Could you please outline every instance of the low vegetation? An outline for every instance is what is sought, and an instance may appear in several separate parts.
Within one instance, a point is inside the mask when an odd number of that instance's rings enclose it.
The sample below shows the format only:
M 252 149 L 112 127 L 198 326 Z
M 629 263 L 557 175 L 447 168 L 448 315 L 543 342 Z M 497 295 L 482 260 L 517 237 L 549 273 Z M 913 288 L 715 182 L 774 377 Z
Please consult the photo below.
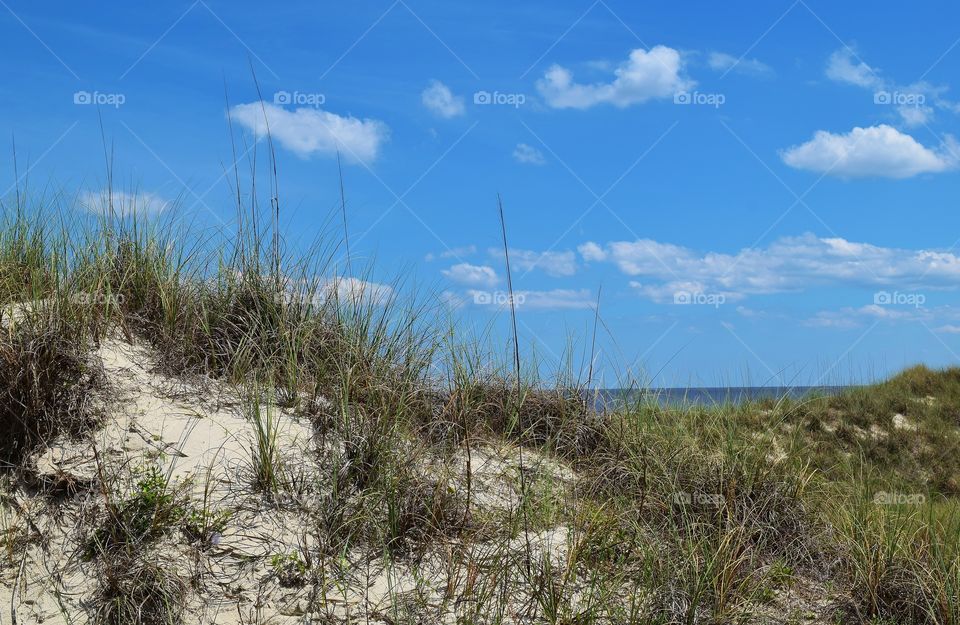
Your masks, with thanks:
M 129 216 L 92 219 L 18 205 L 4 206 L 0 234 L 0 445 L 4 469 L 2 586 L 15 612 L 40 601 L 26 575 L 46 566 L 57 619 L 116 623 L 191 623 L 196 605 L 224 606 L 210 622 L 583 623 L 959 623 L 960 527 L 956 497 L 960 488 L 960 369 L 934 371 L 918 366 L 884 382 L 831 396 L 714 406 L 677 406 L 649 400 L 598 414 L 579 371 L 549 381 L 514 370 L 444 327 L 440 310 L 335 274 L 338 249 L 316 246 L 296 255 L 249 210 L 238 215 L 238 231 L 223 240 L 196 239 L 172 224 Z M 173 442 L 128 426 L 115 444 L 108 441 L 123 402 L 141 410 L 187 405 L 200 414 Z M 177 474 L 197 429 L 221 417 L 223 403 L 246 425 L 245 437 L 231 457 L 232 434 L 190 475 Z M 109 362 L 109 345 L 147 350 L 141 374 L 165 381 L 152 404 L 121 393 L 127 369 Z M 56 469 L 79 474 L 65 497 L 37 476 L 45 470 L 39 458 L 71 445 L 89 469 Z M 79 571 L 92 581 L 77 598 L 57 587 Z M 144 452 L 137 457 L 128 441 L 139 431 Z

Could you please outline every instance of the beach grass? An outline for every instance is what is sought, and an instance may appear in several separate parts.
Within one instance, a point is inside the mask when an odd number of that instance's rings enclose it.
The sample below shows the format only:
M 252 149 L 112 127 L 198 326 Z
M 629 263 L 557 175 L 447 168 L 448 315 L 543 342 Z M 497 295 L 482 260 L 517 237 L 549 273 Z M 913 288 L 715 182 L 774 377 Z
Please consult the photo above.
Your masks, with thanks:
M 960 452 L 960 369 L 932 370 L 919 365 L 882 382 L 828 396 L 755 401 L 722 406 L 668 405 L 649 400 L 601 414 L 591 404 L 588 372 L 567 370 L 545 381 L 520 361 L 519 349 L 504 354 L 458 335 L 432 297 L 408 297 L 401 288 L 379 289 L 364 271 L 344 276 L 336 243 L 290 252 L 275 224 L 240 205 L 235 232 L 196 235 L 172 219 L 115 214 L 96 218 L 45 205 L 17 205 L 4 207 L 0 230 L 0 429 L 8 499 L 33 470 L 30 457 L 59 437 L 87 438 L 109 414 L 110 383 L 96 357 L 96 345 L 116 335 L 154 350 L 157 370 L 188 385 L 208 380 L 241 388 L 253 438 L 248 450 L 250 489 L 303 520 L 303 546 L 268 558 L 283 585 L 311 588 L 312 608 L 319 614 L 348 590 L 342 576 L 346 555 L 360 549 L 408 571 L 429 560 L 443 564 L 422 576 L 443 579 L 439 596 L 416 590 L 390 598 L 389 611 L 350 616 L 357 622 L 392 622 L 701 623 L 758 622 L 960 623 Z M 191 595 L 203 592 L 197 580 L 167 564 L 163 550 L 193 549 L 193 562 L 204 562 L 209 526 L 189 531 L 191 518 L 209 518 L 208 502 L 192 502 L 168 477 L 142 466 L 125 479 L 104 467 L 97 476 L 89 522 L 107 525 L 81 528 L 89 558 L 97 563 L 99 591 L 88 599 L 89 613 L 99 622 L 181 622 Z M 317 440 L 310 472 L 286 463 L 277 428 L 287 413 L 308 422 Z M 504 486 L 491 494 L 479 470 L 495 448 L 504 452 Z

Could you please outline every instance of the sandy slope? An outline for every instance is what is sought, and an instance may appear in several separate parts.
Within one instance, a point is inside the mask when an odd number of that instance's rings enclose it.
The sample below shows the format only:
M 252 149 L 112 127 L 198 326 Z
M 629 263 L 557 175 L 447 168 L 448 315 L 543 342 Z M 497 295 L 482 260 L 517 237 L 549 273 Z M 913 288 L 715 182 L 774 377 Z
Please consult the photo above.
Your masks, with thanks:
M 303 622 L 309 608 L 315 618 L 389 622 L 407 594 L 436 607 L 436 617 L 453 623 L 449 602 L 451 588 L 465 581 L 449 575 L 449 550 L 428 555 L 410 568 L 387 562 L 379 553 L 349 552 L 329 567 L 323 588 L 287 588 L 277 577 L 272 556 L 310 549 L 311 534 L 302 515 L 289 506 L 268 502 L 248 486 L 252 424 L 244 417 L 235 390 L 211 381 L 195 387 L 153 372 L 151 350 L 113 339 L 104 342 L 98 352 L 109 381 L 107 418 L 88 441 L 56 441 L 34 460 L 42 487 L 71 488 L 71 496 L 52 505 L 36 491 L 18 487 L 4 509 L 4 528 L 10 528 L 16 565 L 0 570 L 0 605 L 13 607 L 19 622 L 56 623 L 85 622 L 97 590 L 94 564 L 82 559 L 81 535 L 99 493 L 94 486 L 105 475 L 127 475 L 154 462 L 199 505 L 205 497 L 211 510 L 229 510 L 232 515 L 223 533 L 209 538 L 201 559 L 172 539 L 156 547 L 158 557 L 195 582 L 187 622 L 218 623 L 263 622 Z M 472 452 L 474 507 L 502 512 L 518 505 L 516 450 L 487 447 Z M 305 474 L 318 469 L 311 426 L 289 414 L 280 413 L 279 445 L 286 464 Z M 536 547 L 561 559 L 568 532 L 562 527 L 533 535 L 532 542 Z M 571 472 L 528 452 L 528 470 L 552 470 L 560 483 L 573 479 Z M 480 544 L 469 549 L 472 560 L 504 555 Z M 453 467 L 462 472 L 467 462 L 463 454 L 453 459 Z
M 241 484 L 250 457 L 251 427 L 241 413 L 239 400 L 226 388 L 210 382 L 203 391 L 192 389 L 150 371 L 151 353 L 146 349 L 110 339 L 98 351 L 109 381 L 111 398 L 107 419 L 89 441 L 57 441 L 35 461 L 42 480 L 83 484 L 98 477 L 98 471 L 122 471 L 157 463 L 173 482 L 187 486 L 194 501 L 207 496 L 215 509 L 252 495 Z M 24 527 L 26 515 L 43 536 L 22 551 L 18 568 L 3 571 L 0 604 L 14 605 L 21 622 L 68 622 L 65 612 L 83 622 L 85 605 L 96 589 L 90 564 L 81 560 L 77 543 L 77 528 L 94 493 L 81 493 L 52 510 L 41 498 L 21 489 L 6 510 L 6 527 Z M 204 609 L 212 614 L 202 622 L 235 622 L 238 618 L 237 605 L 253 599 L 247 596 L 257 588 L 257 570 L 245 564 L 247 557 L 284 552 L 297 546 L 292 537 L 293 524 L 278 511 L 245 514 L 234 532 L 224 534 L 211 558 L 221 571 L 209 581 L 229 580 L 234 592 L 215 592 L 223 601 L 204 601 Z M 310 448 L 311 428 L 286 414 L 280 421 L 280 447 L 291 456 L 303 456 Z M 244 592 L 235 592 L 238 586 L 245 586 Z M 174 558 L 177 550 L 163 556 Z

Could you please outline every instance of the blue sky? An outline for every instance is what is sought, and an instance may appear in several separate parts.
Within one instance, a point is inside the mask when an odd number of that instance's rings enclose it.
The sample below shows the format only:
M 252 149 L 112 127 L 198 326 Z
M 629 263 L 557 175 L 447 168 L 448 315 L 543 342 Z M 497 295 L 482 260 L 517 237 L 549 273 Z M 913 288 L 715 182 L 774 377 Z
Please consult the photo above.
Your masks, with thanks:
M 3 130 L 15 138 L 19 171 L 35 190 L 50 186 L 73 193 L 72 211 L 96 211 L 106 182 L 99 118 L 114 152 L 114 190 L 139 193 L 138 210 L 159 213 L 177 201 L 179 214 L 214 228 L 232 222 L 234 210 L 224 168 L 232 164 L 227 105 L 242 156 L 263 130 L 266 117 L 277 149 L 283 221 L 291 237 L 309 240 L 333 223 L 339 196 L 335 151 L 342 153 L 354 264 L 375 263 L 368 280 L 385 284 L 401 275 L 448 307 L 464 326 L 490 332 L 497 346 L 508 336 L 496 195 L 503 195 L 513 253 L 521 341 L 551 368 L 570 341 L 588 345 L 597 293 L 602 286 L 599 370 L 608 384 L 627 369 L 660 385 L 833 383 L 881 376 L 912 363 L 946 366 L 960 360 L 960 218 L 957 203 L 960 145 L 953 139 L 959 120 L 960 7 L 946 4 L 842 3 L 808 0 L 743 4 L 594 1 L 465 3 L 413 0 L 355 3 L 166 2 L 149 5 L 3 2 L 0 7 Z M 16 183 L 11 148 L 1 156 L 2 185 L 8 195 Z M 265 102 L 260 105 L 251 67 Z

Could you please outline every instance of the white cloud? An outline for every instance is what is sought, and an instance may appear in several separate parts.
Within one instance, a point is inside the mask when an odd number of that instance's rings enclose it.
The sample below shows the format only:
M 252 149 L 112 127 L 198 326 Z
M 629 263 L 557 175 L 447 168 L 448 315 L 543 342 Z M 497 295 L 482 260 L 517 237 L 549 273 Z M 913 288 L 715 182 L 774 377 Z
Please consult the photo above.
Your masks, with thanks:
M 913 319 L 928 313 L 917 307 L 912 309 L 908 308 L 898 308 L 873 304 L 868 304 L 857 309 L 857 313 L 871 318 L 895 320 L 902 319 Z
M 879 322 L 893 323 L 902 322 L 919 322 L 929 326 L 930 323 L 960 320 L 960 310 L 950 306 L 925 307 L 893 306 L 870 304 L 858 307 L 844 307 L 837 310 L 820 311 L 803 322 L 806 326 L 840 329 L 849 329 Z M 948 323 L 935 329 L 938 333 L 960 333 L 960 326 Z
M 897 111 L 900 115 L 904 123 L 908 126 L 915 126 L 924 125 L 930 123 L 934 115 L 934 111 L 931 107 L 923 105 L 901 105 L 897 107 Z
M 838 311 L 822 311 L 803 322 L 805 326 L 838 329 L 849 329 L 861 327 L 862 323 L 858 316 L 857 311 L 852 308 L 845 308 Z
M 636 49 L 631 52 L 629 58 L 614 69 L 614 80 L 606 83 L 583 84 L 574 82 L 572 72 L 559 65 L 554 65 L 548 69 L 543 78 L 537 81 L 537 88 L 550 107 L 584 109 L 604 103 L 623 108 L 635 104 L 643 103 L 653 99 L 671 98 L 675 93 L 692 89 L 696 83 L 685 77 L 685 63 L 679 51 L 665 46 L 656 46 L 648 50 Z
M 587 262 L 611 262 L 624 274 L 634 278 L 630 285 L 638 292 L 655 301 L 670 301 L 673 293 L 680 291 L 722 294 L 729 300 L 754 295 L 803 290 L 811 287 L 843 285 L 878 288 L 885 287 L 902 291 L 920 288 L 948 289 L 960 284 L 960 256 L 947 251 L 888 248 L 836 238 L 819 238 L 812 234 L 778 239 L 765 248 L 747 248 L 733 254 L 714 252 L 699 253 L 688 248 L 651 240 L 615 241 L 602 246 L 592 242 L 579 246 L 580 253 Z
M 481 265 L 475 265 L 468 263 L 460 263 L 442 271 L 443 275 L 455 282 L 468 285 L 477 286 L 493 286 L 500 282 L 495 270 L 489 266 Z
M 601 246 L 594 242 L 588 242 L 578 246 L 578 250 L 586 261 L 603 261 L 607 259 L 607 254 Z
M 670 244 L 666 244 L 647 239 L 642 239 L 632 242 L 610 242 L 605 248 L 593 242 L 588 242 L 577 247 L 585 261 L 602 261 L 611 260 L 616 263 L 622 272 L 628 275 L 654 275 L 675 271 L 671 265 L 679 259 L 687 257 L 690 253 L 683 248 Z
M 758 310 L 754 309 L 741 305 L 736 307 L 736 312 L 740 315 L 747 318 L 756 319 L 765 318 L 769 316 L 769 312 L 764 310 Z
M 513 157 L 517 162 L 536 165 L 542 165 L 546 163 L 544 156 L 541 151 L 525 143 L 518 143 L 513 152 Z
M 866 88 L 873 88 L 880 87 L 883 83 L 877 70 L 858 59 L 850 48 L 845 47 L 836 51 L 829 57 L 826 72 L 827 77 L 835 81 Z
M 452 309 L 459 309 L 464 307 L 467 302 L 465 298 L 453 291 L 445 290 L 440 295 L 440 301 Z
M 359 303 L 366 302 L 382 305 L 389 301 L 394 296 L 394 289 L 389 285 L 366 281 L 350 277 L 339 277 L 323 280 L 318 285 L 316 297 L 320 301 L 333 297 L 340 301 L 347 301 Z
M 153 193 L 147 192 L 129 193 L 122 191 L 110 191 L 106 189 L 96 192 L 85 192 L 80 195 L 78 201 L 81 208 L 89 212 L 101 215 L 129 216 L 134 214 L 142 216 L 157 215 L 172 207 L 173 203 Z
M 875 104 L 889 107 L 898 114 L 905 125 L 911 127 L 928 124 L 932 121 L 937 108 L 959 113 L 957 104 L 943 98 L 947 88 L 942 86 L 935 86 L 923 81 L 907 85 L 900 84 L 882 76 L 879 70 L 856 58 L 855 53 L 848 48 L 843 48 L 833 53 L 829 58 L 826 70 L 827 77 L 835 81 L 860 87 L 872 92 L 872 97 Z
M 301 108 L 291 111 L 271 103 L 254 102 L 231 107 L 231 117 L 259 137 L 266 136 L 268 125 L 270 134 L 280 145 L 303 158 L 316 154 L 335 155 L 339 148 L 345 160 L 369 162 L 376 159 L 383 143 L 389 138 L 389 129 L 383 122 L 371 119 L 361 119 L 350 116 L 342 116 L 315 108 Z
M 463 97 L 455 96 L 447 86 L 438 80 L 434 80 L 421 94 L 422 103 L 433 113 L 438 116 L 444 118 L 451 118 L 464 114 L 465 108 Z
M 642 296 L 656 302 L 665 303 L 674 302 L 677 294 L 705 294 L 713 296 L 722 297 L 722 301 L 736 301 L 744 298 L 744 294 L 712 287 L 704 282 L 679 279 L 662 283 L 645 284 L 639 281 L 630 281 L 629 286 Z
M 544 291 L 517 291 L 518 299 L 522 298 L 523 302 L 518 305 L 518 309 L 547 310 L 570 309 L 591 309 L 594 305 L 594 299 L 588 289 L 556 289 Z
M 810 141 L 781 151 L 781 159 L 791 167 L 844 177 L 860 177 L 873 176 L 895 178 L 908 178 L 919 174 L 942 172 L 956 167 L 958 161 L 956 144 L 949 136 L 946 144 L 935 150 L 924 146 L 911 137 L 888 125 L 881 125 L 864 128 L 858 127 L 845 134 L 834 134 L 825 130 L 817 131 Z
M 531 250 L 510 249 L 510 261 L 514 269 L 525 272 L 537 269 L 541 270 L 553 277 L 573 276 L 578 269 L 576 255 L 573 251 L 558 252 L 554 251 L 539 252 Z M 502 258 L 503 253 L 502 249 L 489 248 L 488 253 L 491 258 Z
M 458 258 L 475 254 L 477 250 L 476 245 L 469 245 L 451 248 L 438 253 L 428 253 L 425 257 L 425 261 L 431 262 L 437 259 Z
M 716 71 L 725 72 L 733 71 L 739 73 L 757 76 L 767 76 L 773 74 L 772 68 L 768 65 L 756 59 L 748 58 L 739 59 L 732 55 L 720 52 L 711 52 L 708 57 L 708 64 L 710 68 Z

